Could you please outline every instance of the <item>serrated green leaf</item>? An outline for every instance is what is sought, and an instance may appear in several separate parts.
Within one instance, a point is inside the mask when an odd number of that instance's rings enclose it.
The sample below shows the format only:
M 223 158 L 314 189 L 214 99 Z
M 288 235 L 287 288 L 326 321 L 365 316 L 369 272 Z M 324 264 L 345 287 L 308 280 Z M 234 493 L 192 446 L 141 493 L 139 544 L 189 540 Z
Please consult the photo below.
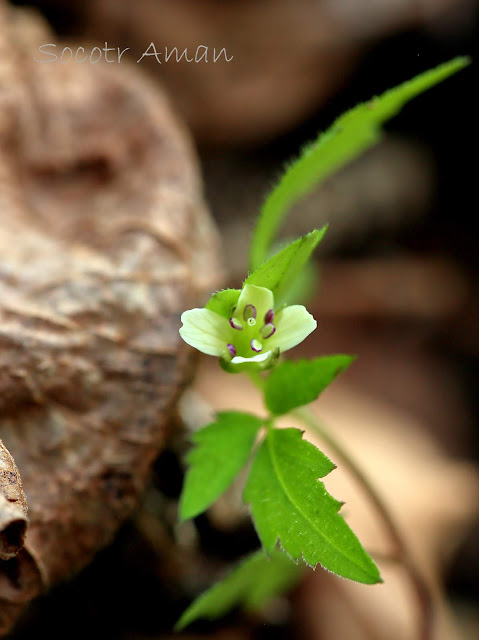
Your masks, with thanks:
M 182 521 L 195 517 L 209 507 L 228 487 L 247 461 L 253 447 L 258 431 L 264 422 L 260 418 L 246 413 L 232 411 L 219 413 L 214 422 L 196 432 L 192 439 L 196 446 L 186 455 L 189 466 L 180 500 L 180 520 Z
M 460 70 L 470 62 L 468 58 L 458 57 L 418 76 L 350 110 L 337 119 L 327 131 L 323 133 L 311 144 L 305 147 L 298 159 L 291 163 L 264 202 L 253 236 L 250 251 L 250 268 L 255 269 L 264 261 L 274 238 L 288 209 L 325 179 L 376 143 L 380 139 L 381 125 L 398 113 L 408 101 Z
M 182 630 L 198 618 L 214 619 L 218 618 L 237 606 L 243 606 L 249 610 L 259 610 L 273 597 L 290 589 L 299 578 L 302 570 L 295 564 L 282 552 L 275 549 L 269 558 L 263 551 L 258 551 L 245 560 L 223 580 L 217 583 L 193 602 L 183 614 L 175 626 L 175 630 Z
M 298 407 L 308 404 L 316 399 L 327 386 L 354 361 L 355 356 L 338 354 L 340 355 L 324 356 L 312 360 L 284 361 L 274 369 L 265 381 L 265 404 L 273 415 L 282 415 Z
M 244 493 L 244 500 L 251 505 L 251 510 L 256 529 L 266 552 L 272 552 L 279 540 L 283 549 L 295 560 L 303 558 L 304 562 L 313 567 L 318 564 L 338 575 L 361 583 L 372 584 L 381 581 L 378 569 L 338 511 L 342 505 L 330 495 L 318 478 L 323 477 L 335 467 L 330 460 L 312 444 L 302 439 L 302 432 L 296 429 L 271 429 L 255 456 Z
M 231 311 L 237 302 L 241 291 L 237 289 L 224 289 L 213 294 L 208 302 L 205 306 L 206 308 L 227 318 L 231 317 Z
M 320 229 L 316 229 L 304 236 L 299 238 L 274 255 L 251 274 L 247 278 L 244 283 L 264 287 L 270 289 L 273 293 L 275 300 L 275 305 L 281 304 L 283 300 L 284 294 L 288 292 L 297 277 L 309 259 L 312 253 L 316 247 L 323 238 L 327 230 L 327 225 Z

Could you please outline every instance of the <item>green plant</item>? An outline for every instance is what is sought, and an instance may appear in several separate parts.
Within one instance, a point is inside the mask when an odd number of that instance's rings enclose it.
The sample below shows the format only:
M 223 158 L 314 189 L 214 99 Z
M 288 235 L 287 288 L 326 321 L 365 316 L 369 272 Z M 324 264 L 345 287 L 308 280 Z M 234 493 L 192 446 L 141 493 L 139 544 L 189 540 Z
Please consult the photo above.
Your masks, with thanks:
M 293 362 L 282 359 L 282 354 L 306 338 L 317 327 L 314 319 L 302 305 L 285 305 L 313 252 L 324 236 L 326 227 L 299 238 L 269 258 L 273 242 L 288 209 L 335 171 L 376 143 L 380 137 L 382 124 L 397 113 L 407 102 L 468 64 L 467 58 L 458 58 L 423 74 L 345 113 L 289 166 L 264 203 L 252 240 L 250 251 L 250 272 L 241 290 L 227 289 L 214 294 L 204 309 L 194 309 L 183 313 L 180 334 L 187 343 L 207 354 L 218 357 L 223 368 L 230 373 L 246 372 L 263 394 L 266 413 L 261 417 L 238 411 L 224 412 L 193 436 L 194 446 L 187 457 L 188 469 L 180 504 L 180 518 L 185 521 L 203 512 L 225 491 L 249 460 L 251 464 L 244 492 L 263 550 L 253 555 L 223 581 L 204 594 L 188 608 L 177 624 L 178 630 L 199 617 L 217 617 L 236 604 L 258 607 L 297 578 L 297 568 L 290 560 L 314 567 L 318 564 L 340 576 L 366 584 L 381 583 L 379 570 L 340 513 L 341 503 L 330 495 L 321 480 L 336 467 L 320 450 L 304 439 L 301 431 L 293 428 L 279 429 L 276 424 L 277 417 L 292 415 L 319 432 L 341 459 L 349 465 L 372 496 L 401 552 L 420 599 L 427 609 L 427 594 L 384 507 L 353 462 L 305 406 L 314 400 L 355 358 L 345 355 L 334 355 Z M 427 622 L 423 622 L 423 637 L 427 637 Z

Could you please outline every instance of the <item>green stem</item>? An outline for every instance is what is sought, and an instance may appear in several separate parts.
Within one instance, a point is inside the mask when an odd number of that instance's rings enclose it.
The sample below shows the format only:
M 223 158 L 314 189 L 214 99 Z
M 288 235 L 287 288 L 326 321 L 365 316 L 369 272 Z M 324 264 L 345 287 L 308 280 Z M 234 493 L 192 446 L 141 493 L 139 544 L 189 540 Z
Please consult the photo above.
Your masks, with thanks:
M 264 380 L 261 376 L 257 371 L 248 371 L 247 374 L 253 384 L 262 392 L 264 391 Z
M 388 511 L 386 504 L 376 492 L 375 488 L 350 455 L 309 409 L 303 407 L 290 412 L 306 426 L 315 431 L 334 453 L 347 467 L 368 496 L 380 516 L 387 531 L 396 549 L 397 557 L 406 571 L 413 586 L 420 611 L 421 618 L 418 639 L 423 640 L 433 640 L 433 601 L 428 587 L 411 556 L 407 546 Z

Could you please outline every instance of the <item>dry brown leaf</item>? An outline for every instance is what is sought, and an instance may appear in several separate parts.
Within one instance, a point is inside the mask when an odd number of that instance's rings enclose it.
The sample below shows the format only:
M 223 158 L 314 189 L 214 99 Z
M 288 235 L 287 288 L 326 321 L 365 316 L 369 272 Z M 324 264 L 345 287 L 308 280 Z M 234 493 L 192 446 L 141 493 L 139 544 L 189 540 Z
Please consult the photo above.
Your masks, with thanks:
M 25 495 L 23 491 L 20 474 L 12 457 L 0 439 L 0 560 L 8 560 L 16 556 L 23 546 L 27 525 L 27 504 Z

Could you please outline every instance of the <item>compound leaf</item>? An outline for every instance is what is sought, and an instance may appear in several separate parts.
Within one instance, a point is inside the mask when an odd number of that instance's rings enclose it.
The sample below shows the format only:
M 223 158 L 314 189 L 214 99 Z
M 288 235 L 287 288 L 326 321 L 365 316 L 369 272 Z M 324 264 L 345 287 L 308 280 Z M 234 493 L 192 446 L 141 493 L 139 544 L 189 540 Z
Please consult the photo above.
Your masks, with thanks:
M 381 581 L 378 569 L 338 511 L 342 505 L 330 495 L 318 479 L 328 474 L 334 467 L 330 460 L 312 444 L 302 439 L 302 432 L 297 429 L 276 429 L 271 428 L 255 456 L 244 493 L 244 500 L 251 505 L 251 510 L 256 529 L 266 552 L 271 553 L 278 543 L 294 560 L 303 559 L 305 563 L 313 567 L 318 564 L 338 575 L 362 583 L 373 584 Z
M 265 381 L 265 401 L 268 408 L 274 415 L 281 415 L 315 400 L 319 395 L 334 379 L 348 367 L 356 357 L 342 354 L 320 357 L 312 360 L 284 361 L 274 369 Z
M 246 413 L 230 411 L 219 413 L 214 422 L 196 432 L 192 439 L 196 446 L 188 453 L 187 460 L 189 465 L 180 501 L 180 517 L 182 521 L 192 518 L 206 510 L 229 486 L 237 474 L 246 463 L 253 447 L 258 431 L 264 422 L 260 418 Z
M 278 550 L 274 550 L 269 558 L 263 551 L 258 551 L 246 559 L 224 579 L 216 584 L 196 599 L 182 615 L 174 629 L 181 630 L 199 618 L 216 619 L 235 607 L 241 605 L 250 610 L 258 610 L 274 596 L 288 590 L 298 579 L 301 573 L 300 567 L 293 563 L 285 554 Z

